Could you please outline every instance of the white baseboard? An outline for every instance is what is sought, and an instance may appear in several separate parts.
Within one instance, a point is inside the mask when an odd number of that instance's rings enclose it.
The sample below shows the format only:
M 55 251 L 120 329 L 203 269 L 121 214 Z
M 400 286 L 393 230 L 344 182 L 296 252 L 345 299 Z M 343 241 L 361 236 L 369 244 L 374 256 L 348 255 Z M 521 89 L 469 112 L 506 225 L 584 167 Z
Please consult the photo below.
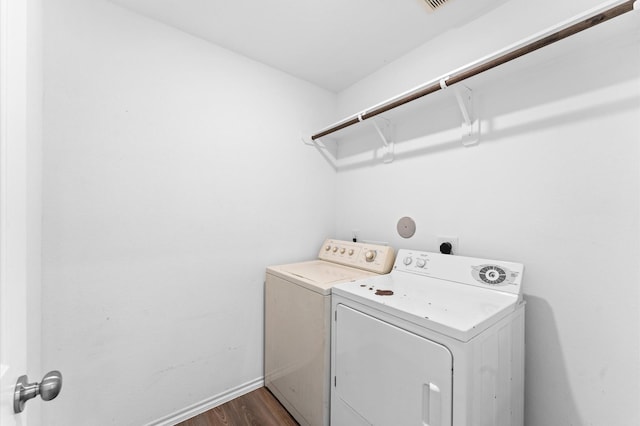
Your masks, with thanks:
M 238 397 L 264 386 L 264 377 L 260 377 L 236 387 L 187 407 L 179 410 L 160 419 L 148 423 L 144 426 L 172 426 L 227 402 Z

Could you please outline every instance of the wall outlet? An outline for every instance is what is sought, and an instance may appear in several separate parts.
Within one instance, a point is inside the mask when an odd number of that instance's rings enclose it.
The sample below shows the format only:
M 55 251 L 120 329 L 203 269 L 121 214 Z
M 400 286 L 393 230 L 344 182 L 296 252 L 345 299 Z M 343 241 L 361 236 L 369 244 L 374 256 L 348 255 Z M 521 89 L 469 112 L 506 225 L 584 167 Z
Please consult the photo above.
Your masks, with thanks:
M 452 253 L 450 254 L 456 255 L 460 253 L 458 252 L 459 244 L 458 237 L 452 236 L 438 236 L 437 239 L 437 249 L 439 253 L 439 248 L 442 243 L 447 242 L 451 243 L 452 247 Z

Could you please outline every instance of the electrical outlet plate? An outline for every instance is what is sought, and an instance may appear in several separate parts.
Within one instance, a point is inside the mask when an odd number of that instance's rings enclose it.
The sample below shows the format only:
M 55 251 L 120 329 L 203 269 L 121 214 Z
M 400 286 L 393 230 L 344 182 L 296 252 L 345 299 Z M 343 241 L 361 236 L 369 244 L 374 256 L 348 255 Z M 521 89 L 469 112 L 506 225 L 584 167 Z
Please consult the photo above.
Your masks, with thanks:
M 439 248 L 442 243 L 447 242 L 451 243 L 452 247 L 452 254 L 456 255 L 459 254 L 458 249 L 459 246 L 458 237 L 452 236 L 438 236 L 437 239 L 437 249 L 439 253 Z

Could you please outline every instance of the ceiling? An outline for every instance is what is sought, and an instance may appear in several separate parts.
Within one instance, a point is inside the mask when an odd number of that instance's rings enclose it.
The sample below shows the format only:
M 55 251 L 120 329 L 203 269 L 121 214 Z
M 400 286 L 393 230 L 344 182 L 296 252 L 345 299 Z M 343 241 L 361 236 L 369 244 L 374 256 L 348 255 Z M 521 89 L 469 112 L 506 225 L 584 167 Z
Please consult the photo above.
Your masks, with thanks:
M 423 0 L 267 0 L 109 0 L 112 2 L 310 82 L 334 92 L 340 91 L 450 28 L 465 24 L 507 0 L 450 0 L 434 12 Z

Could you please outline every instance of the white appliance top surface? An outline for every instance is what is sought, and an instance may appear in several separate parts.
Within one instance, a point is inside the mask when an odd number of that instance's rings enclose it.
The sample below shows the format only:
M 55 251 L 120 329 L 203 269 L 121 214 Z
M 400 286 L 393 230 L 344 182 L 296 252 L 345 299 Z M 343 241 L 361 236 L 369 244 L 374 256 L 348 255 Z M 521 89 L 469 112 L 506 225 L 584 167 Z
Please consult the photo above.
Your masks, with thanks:
M 327 239 L 319 249 L 318 260 L 267 267 L 267 272 L 293 282 L 315 292 L 325 295 L 331 294 L 331 289 L 335 284 L 390 272 L 396 256 L 393 248 L 376 244 Z
M 325 294 L 330 294 L 332 287 L 336 284 L 365 278 L 377 275 L 377 274 L 359 269 L 321 260 L 312 261 L 267 267 L 267 272 L 285 279 L 294 281 L 298 284 L 310 290 Z
M 457 339 L 461 341 L 467 341 L 513 311 L 518 306 L 520 299 L 520 283 L 523 267 L 519 264 L 478 259 L 449 256 L 442 259 L 440 254 L 400 250 L 391 274 L 363 279 L 338 285 L 333 288 L 333 294 L 347 298 Z M 487 265 L 493 265 L 504 268 L 510 275 L 508 279 L 497 284 L 484 282 L 477 274 Z M 420 258 L 426 259 L 425 266 L 417 267 L 415 261 Z M 455 277 L 458 281 L 445 279 L 442 275 Z M 405 259 L 410 256 L 412 261 L 408 266 Z M 439 263 L 447 265 L 443 268 L 439 267 Z M 485 280 L 491 279 L 483 274 Z M 433 274 L 441 275 L 437 277 L 431 276 Z M 457 269 L 452 267 L 458 263 Z

